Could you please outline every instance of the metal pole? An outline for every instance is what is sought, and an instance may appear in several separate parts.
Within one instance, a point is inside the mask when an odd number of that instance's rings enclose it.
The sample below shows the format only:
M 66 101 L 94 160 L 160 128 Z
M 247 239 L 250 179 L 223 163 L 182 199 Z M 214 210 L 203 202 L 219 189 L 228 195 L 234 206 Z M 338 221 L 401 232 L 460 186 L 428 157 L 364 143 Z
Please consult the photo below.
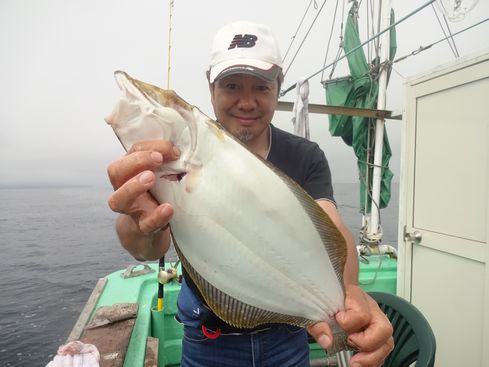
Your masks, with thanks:
M 373 237 L 379 235 L 380 209 L 379 211 L 380 201 L 380 191 L 382 176 L 382 160 L 385 119 L 377 119 L 376 123 L 374 157 L 374 163 L 372 181 L 372 197 L 371 214 L 367 232 L 369 237 Z M 380 59 L 383 64 L 379 78 L 379 87 L 377 107 L 379 109 L 385 108 L 386 102 L 386 94 L 389 60 L 390 38 L 389 32 L 385 32 L 380 39 L 381 55 Z M 391 0 L 382 0 L 381 5 L 381 29 L 384 29 L 390 25 Z
M 349 364 L 352 354 L 350 351 L 341 351 L 336 354 L 338 359 L 338 366 L 341 367 L 349 367 L 350 364 Z

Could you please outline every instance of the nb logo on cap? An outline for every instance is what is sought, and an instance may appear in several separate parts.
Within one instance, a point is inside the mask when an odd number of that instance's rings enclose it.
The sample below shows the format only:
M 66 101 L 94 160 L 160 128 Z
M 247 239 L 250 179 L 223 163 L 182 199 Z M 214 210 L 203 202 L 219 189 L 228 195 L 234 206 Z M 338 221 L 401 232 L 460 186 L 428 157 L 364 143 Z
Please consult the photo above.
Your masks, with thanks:
M 246 34 L 242 35 L 238 34 L 234 36 L 234 37 L 228 48 L 229 49 L 233 49 L 237 47 L 240 48 L 250 48 L 256 45 L 257 36 L 249 34 Z

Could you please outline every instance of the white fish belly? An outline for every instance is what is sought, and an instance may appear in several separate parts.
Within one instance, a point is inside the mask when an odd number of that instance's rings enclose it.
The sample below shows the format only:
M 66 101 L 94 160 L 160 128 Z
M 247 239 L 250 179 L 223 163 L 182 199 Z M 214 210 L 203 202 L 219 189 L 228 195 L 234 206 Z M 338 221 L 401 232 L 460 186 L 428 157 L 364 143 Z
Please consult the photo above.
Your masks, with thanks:
M 171 182 L 161 178 L 153 194 L 162 202 L 168 202 L 174 206 L 174 215 L 171 221 L 171 228 L 180 249 L 187 260 L 203 278 L 215 287 L 239 301 L 270 311 L 317 320 L 327 320 L 343 306 L 343 292 L 322 241 L 313 223 L 296 197 L 278 175 L 246 149 L 227 135 L 216 134 L 216 128 L 208 123 L 198 123 L 198 138 L 197 149 L 192 159 L 202 165 L 190 169 L 185 177 L 179 182 Z M 194 108 L 194 114 L 202 114 Z

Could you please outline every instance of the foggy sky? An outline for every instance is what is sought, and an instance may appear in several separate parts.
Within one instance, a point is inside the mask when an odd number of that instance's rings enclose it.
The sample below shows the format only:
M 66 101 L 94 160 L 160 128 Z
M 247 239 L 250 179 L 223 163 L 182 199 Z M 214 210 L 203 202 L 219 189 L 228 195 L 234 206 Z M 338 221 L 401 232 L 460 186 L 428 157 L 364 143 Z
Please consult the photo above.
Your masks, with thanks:
M 0 185 L 37 184 L 58 184 L 107 185 L 106 166 L 124 153 L 122 147 L 103 118 L 110 113 L 120 94 L 113 78 L 114 70 L 125 70 L 135 78 L 165 87 L 167 82 L 168 32 L 168 1 L 164 0 L 97 0 L 72 1 L 66 0 L 0 0 Z M 205 1 L 175 0 L 173 16 L 170 87 L 190 103 L 213 117 L 205 75 L 210 56 L 210 49 L 214 32 L 223 25 L 236 20 L 249 20 L 270 25 L 277 36 L 284 55 L 310 0 L 285 1 L 281 0 L 236 2 L 232 1 Z M 314 74 L 323 65 L 335 2 L 330 0 L 323 10 L 287 75 L 284 86 L 288 87 L 299 79 Z M 387 109 L 401 111 L 404 107 L 404 78 L 455 60 L 448 44 L 444 42 L 417 56 L 395 64 L 388 90 Z M 311 115 L 311 139 L 318 142 L 328 157 L 335 182 L 355 182 L 357 177 L 354 153 L 340 139 L 329 136 L 327 116 Z M 422 45 L 427 45 L 443 37 L 432 8 L 428 7 L 398 27 L 398 56 L 410 53 Z M 485 24 L 455 39 L 460 54 L 465 55 L 487 49 L 489 24 Z M 387 121 L 393 154 L 391 166 L 398 182 L 401 121 Z M 489 1 L 480 1 L 476 8 L 461 22 L 450 24 L 452 33 L 489 16 Z M 398 20 L 427 1 L 392 1 Z M 287 67 L 317 11 L 311 6 L 302 28 L 285 63 Z M 310 80 L 310 103 L 326 103 L 319 76 Z M 291 131 L 290 113 L 275 113 L 274 125 Z M 338 50 L 338 35 L 332 37 L 328 63 Z M 333 77 L 346 75 L 346 66 L 344 61 Z M 295 101 L 295 90 L 285 96 L 282 100 Z M 319 8 L 324 1 L 316 0 Z

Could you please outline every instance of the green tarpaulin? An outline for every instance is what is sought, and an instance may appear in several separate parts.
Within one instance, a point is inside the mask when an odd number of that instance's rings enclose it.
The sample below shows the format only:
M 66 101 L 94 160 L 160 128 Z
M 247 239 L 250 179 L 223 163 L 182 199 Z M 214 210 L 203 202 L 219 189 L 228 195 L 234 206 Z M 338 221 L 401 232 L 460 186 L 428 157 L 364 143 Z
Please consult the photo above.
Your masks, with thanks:
M 363 49 L 359 48 L 358 50 L 347 56 L 351 76 L 332 80 L 325 82 L 327 104 L 363 108 L 376 109 L 378 96 L 378 59 L 372 61 L 369 66 Z M 329 130 L 332 135 L 342 137 L 346 144 L 351 145 L 357 158 L 360 182 L 360 208 L 362 213 L 370 213 L 371 200 L 365 189 L 366 185 L 371 193 L 373 164 L 375 129 L 376 120 L 367 118 L 347 116 L 329 115 Z M 379 207 L 383 208 L 388 205 L 391 194 L 391 182 L 393 175 L 388 166 L 391 155 L 391 151 L 386 131 L 384 127 L 381 193 Z M 358 25 L 354 11 L 350 11 L 346 25 L 343 45 L 345 54 L 361 44 L 358 31 Z M 395 30 L 391 29 L 390 34 L 390 60 L 394 57 L 396 49 L 396 39 Z M 392 12 L 391 23 L 395 20 Z

